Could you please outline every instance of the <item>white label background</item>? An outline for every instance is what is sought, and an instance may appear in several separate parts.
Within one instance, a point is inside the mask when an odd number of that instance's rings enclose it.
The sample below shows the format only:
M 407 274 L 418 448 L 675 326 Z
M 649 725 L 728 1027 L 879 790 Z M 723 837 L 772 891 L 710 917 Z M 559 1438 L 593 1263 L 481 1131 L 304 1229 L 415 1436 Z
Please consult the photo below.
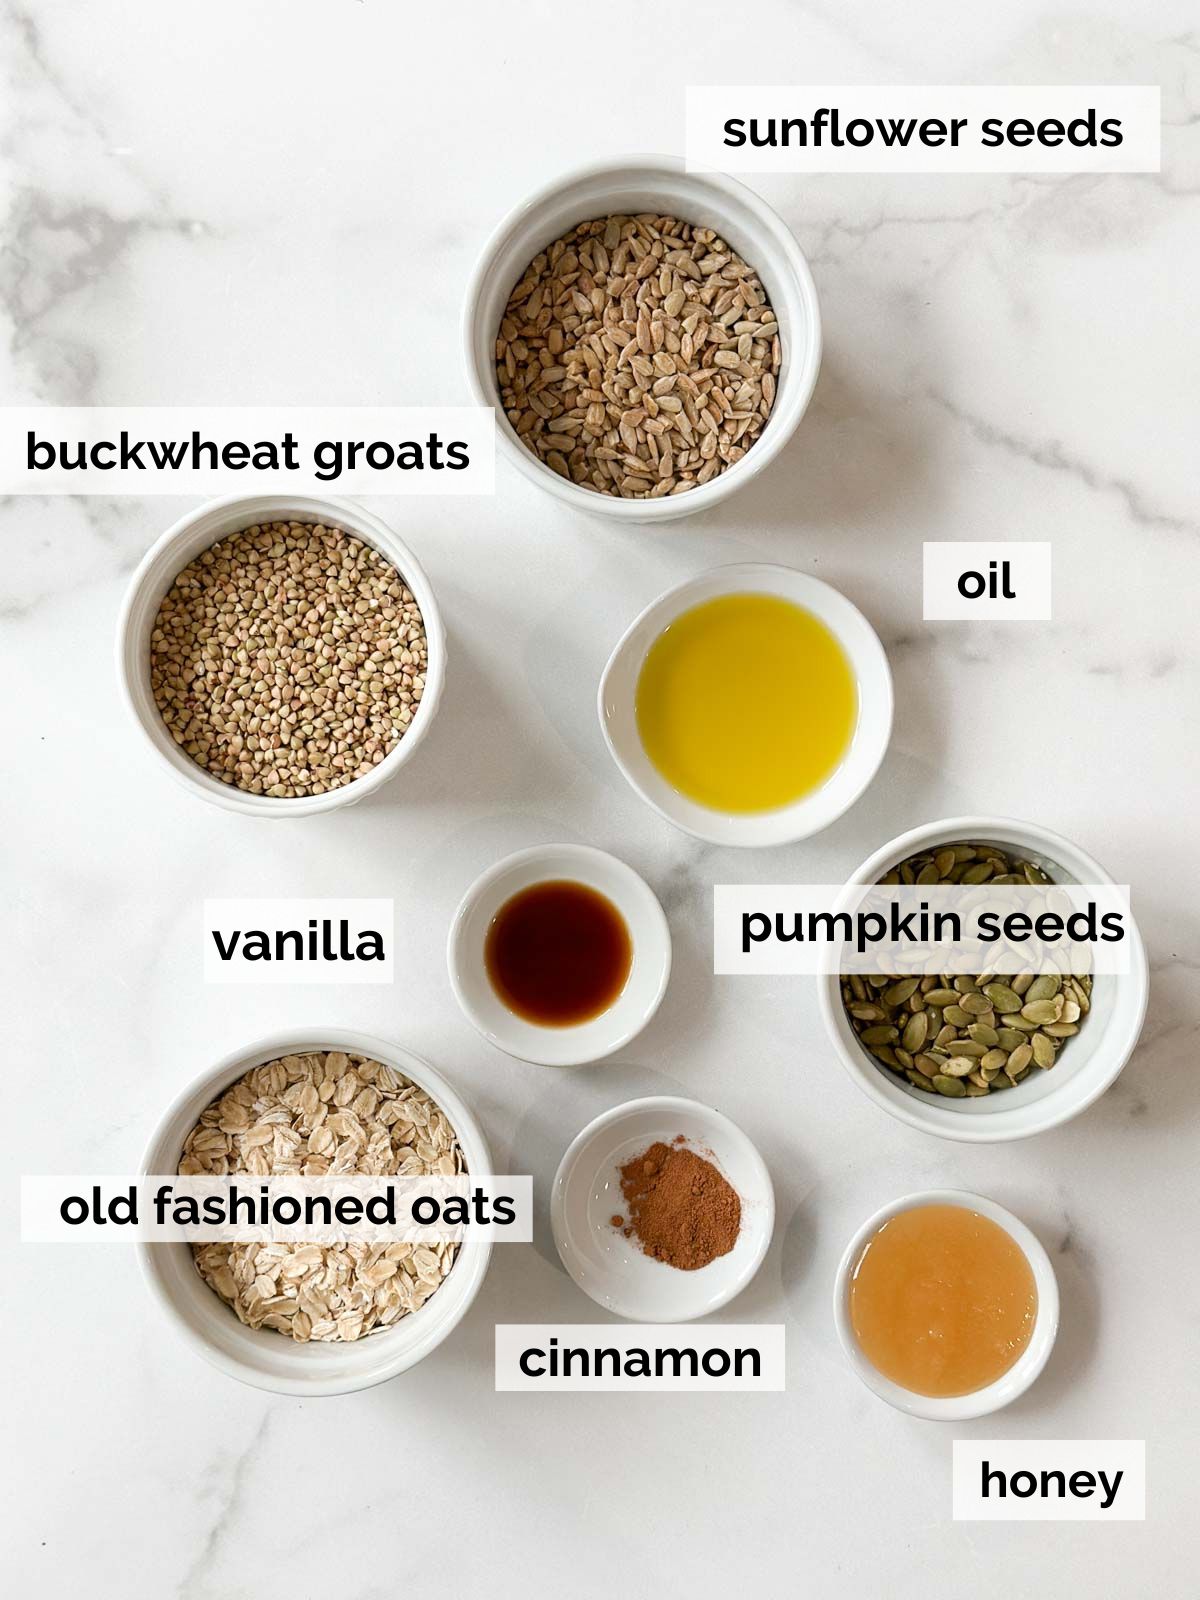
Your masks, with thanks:
M 394 903 L 392 899 L 210 899 L 203 902 L 203 966 L 205 983 L 221 985 L 336 984 L 384 985 L 393 983 Z M 299 930 L 307 950 L 308 922 L 332 921 L 334 947 L 338 942 L 338 923 L 344 918 L 348 924 L 348 948 L 356 949 L 358 932 L 372 930 L 381 935 L 385 956 L 384 960 L 298 959 L 289 954 L 285 959 L 246 960 L 242 953 L 247 930 L 261 930 L 271 937 L 273 951 L 276 930 Z M 218 930 L 226 947 L 235 928 L 243 933 L 236 953 L 227 961 L 221 959 L 212 930 Z
M 959 620 L 1019 621 L 1052 619 L 1052 544 L 1034 541 L 984 542 L 945 541 L 923 543 L 923 616 L 926 621 Z M 990 580 L 989 564 L 995 562 L 998 576 L 1005 561 L 1009 566 L 1010 585 L 1016 598 L 990 598 L 986 591 L 975 599 L 965 597 L 958 588 L 959 579 L 965 572 L 975 572 Z
M 1146 1481 L 1145 1442 L 1140 1440 L 984 1440 L 953 1440 L 953 1519 L 973 1521 L 1142 1521 L 1146 1515 Z M 1098 1481 L 1089 1498 L 1054 1492 L 1044 1498 L 1039 1491 L 1027 1498 L 1014 1497 L 1010 1489 L 1002 1500 L 995 1485 L 986 1500 L 981 1492 L 982 1461 L 1010 1477 L 1015 1472 L 1061 1471 L 1069 1482 L 1072 1473 L 1090 1472 L 1095 1478 L 1102 1469 L 1111 1482 L 1118 1470 L 1124 1473 L 1110 1509 L 1101 1509 L 1105 1493 Z
M 494 493 L 494 412 L 486 407 L 88 407 L 0 406 L 0 494 L 159 495 L 288 492 L 319 494 L 357 493 L 391 495 L 477 495 Z M 144 468 L 129 467 L 29 470 L 27 463 L 27 433 L 59 447 L 64 440 L 73 459 L 78 443 L 118 440 L 123 429 L 132 440 L 189 441 L 194 430 L 218 447 L 238 440 L 252 447 L 258 440 L 280 445 L 287 431 L 296 438 L 296 470 L 209 466 L 154 467 L 143 449 Z M 448 443 L 465 442 L 470 464 L 464 468 L 372 468 L 363 461 L 333 477 L 320 477 L 314 451 L 322 441 L 384 441 L 395 447 L 404 440 L 425 444 L 431 432 L 441 439 L 444 462 Z
M 1053 86 L 900 86 L 742 85 L 686 88 L 686 166 L 691 171 L 849 173 L 1157 172 L 1160 168 L 1160 89 L 1156 86 L 1057 85 Z M 851 119 L 937 119 L 968 118 L 956 148 L 948 142 L 932 147 L 913 141 L 906 148 L 883 146 L 877 133 L 866 147 L 831 146 L 827 128 L 821 146 L 758 147 L 725 145 L 724 125 L 727 119 L 811 118 L 820 107 L 837 108 L 843 131 Z M 1097 129 L 1105 118 L 1120 118 L 1122 143 L 1115 147 L 1080 148 L 1064 140 L 1059 146 L 1002 144 L 986 148 L 980 143 L 985 119 L 999 118 L 1004 126 L 1018 117 L 1035 124 L 1054 118 L 1065 125 L 1094 109 Z
M 513 1325 L 497 1324 L 495 1331 L 495 1391 L 614 1391 L 657 1392 L 739 1391 L 782 1392 L 785 1388 L 785 1330 L 783 1325 L 611 1324 Z M 531 1348 L 547 1351 L 551 1337 L 558 1340 L 560 1359 L 563 1348 L 645 1350 L 652 1356 L 656 1349 L 695 1350 L 699 1358 L 708 1350 L 755 1349 L 759 1354 L 760 1376 L 695 1377 L 549 1377 L 531 1377 L 522 1372 L 518 1363 L 523 1352 Z

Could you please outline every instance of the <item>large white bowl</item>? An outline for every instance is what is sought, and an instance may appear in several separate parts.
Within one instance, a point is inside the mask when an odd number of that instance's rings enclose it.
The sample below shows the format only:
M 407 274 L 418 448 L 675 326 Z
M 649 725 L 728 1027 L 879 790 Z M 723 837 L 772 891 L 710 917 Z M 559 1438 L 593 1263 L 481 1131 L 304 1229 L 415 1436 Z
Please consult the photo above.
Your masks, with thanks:
M 685 1098 L 662 1096 L 629 1101 L 599 1116 L 576 1137 L 560 1162 L 551 1195 L 551 1226 L 560 1258 L 577 1285 L 605 1310 L 628 1319 L 652 1323 L 688 1321 L 721 1309 L 750 1283 L 767 1252 L 774 1226 L 774 1192 L 768 1170 L 752 1141 L 730 1119 L 706 1105 Z M 611 1216 L 627 1212 L 620 1188 L 619 1167 L 658 1140 L 670 1145 L 680 1134 L 697 1153 L 713 1160 L 742 1200 L 741 1230 L 733 1250 L 698 1270 L 682 1270 L 648 1257 L 637 1243 L 611 1224 Z
M 648 1024 L 662 1001 L 670 975 L 672 950 L 669 926 L 658 900 L 642 878 L 622 861 L 593 847 L 561 844 L 528 848 L 501 860 L 479 877 L 464 896 L 451 923 L 447 944 L 447 961 L 452 989 L 466 1016 L 486 1040 L 517 1059 L 554 1067 L 576 1065 L 606 1057 L 627 1044 Z M 607 898 L 625 918 L 632 946 L 631 970 L 623 990 L 605 1011 L 584 1023 L 563 1026 L 534 1024 L 514 1013 L 497 995 L 487 975 L 484 956 L 486 938 L 493 918 L 509 898 L 536 883 L 568 879 L 588 886 Z
M 247 1328 L 199 1275 L 188 1243 L 138 1244 L 137 1249 L 146 1284 L 176 1330 L 194 1351 L 226 1374 L 261 1389 L 301 1396 L 331 1395 L 367 1388 L 409 1369 L 435 1349 L 463 1319 L 482 1283 L 491 1256 L 491 1237 L 468 1229 L 449 1274 L 423 1307 L 389 1327 L 353 1342 L 296 1342 L 272 1330 Z M 150 1139 L 140 1168 L 143 1174 L 175 1174 L 184 1139 L 205 1107 L 249 1069 L 285 1054 L 336 1049 L 381 1061 L 423 1088 L 443 1110 L 458 1137 L 471 1176 L 491 1175 L 491 1159 L 484 1132 L 464 1100 L 426 1061 L 402 1048 L 357 1032 L 331 1027 L 268 1037 L 227 1056 L 183 1091 L 164 1115 Z
M 866 1386 L 891 1405 L 914 1416 L 943 1421 L 960 1421 L 984 1416 L 1007 1406 L 1030 1387 L 1047 1363 L 1057 1335 L 1059 1316 L 1059 1294 L 1053 1267 L 1043 1246 L 1030 1229 L 1010 1212 L 985 1197 L 957 1190 L 938 1190 L 908 1195 L 881 1208 L 863 1224 L 844 1251 L 835 1279 L 833 1311 L 838 1338 L 849 1363 Z M 1006 1230 L 1025 1255 L 1034 1273 L 1038 1302 L 1036 1318 L 1029 1342 L 1017 1361 L 997 1382 L 965 1395 L 942 1398 L 914 1394 L 883 1375 L 865 1356 L 854 1333 L 850 1313 L 850 1291 L 855 1267 L 864 1247 L 884 1223 L 900 1213 L 930 1205 L 951 1205 L 977 1212 Z
M 380 518 L 349 500 L 323 496 L 263 494 L 214 499 L 185 514 L 155 542 L 135 571 L 120 614 L 117 637 L 118 676 L 125 700 L 153 753 L 175 779 L 201 797 L 228 810 L 254 816 L 292 818 L 326 812 L 354 803 L 387 782 L 416 753 L 438 708 L 445 674 L 446 646 L 441 618 L 430 584 L 414 554 Z M 213 776 L 181 750 L 170 735 L 155 702 L 150 682 L 150 639 L 160 603 L 179 573 L 191 560 L 220 539 L 262 521 L 294 520 L 338 526 L 376 549 L 400 572 L 421 610 L 428 643 L 428 661 L 424 691 L 415 716 L 398 744 L 369 774 L 321 795 L 287 798 L 250 794 Z
M 1031 1071 L 1020 1083 L 1002 1093 L 953 1100 L 917 1091 L 876 1061 L 859 1042 L 844 1011 L 837 973 L 818 978 L 821 1010 L 835 1053 L 856 1084 L 878 1105 L 908 1125 L 939 1136 L 977 1144 L 1023 1138 L 1064 1123 L 1090 1106 L 1113 1083 L 1134 1050 L 1144 1020 L 1149 990 L 1147 961 L 1139 931 L 1131 916 L 1129 926 L 1130 972 L 1122 974 L 1096 974 L 1090 1011 L 1076 1035 L 1067 1041 L 1052 1069 Z M 851 876 L 850 884 L 873 884 L 912 853 L 959 841 L 989 842 L 1019 852 L 1061 882 L 1109 884 L 1114 880 L 1089 856 L 1065 838 L 1035 824 L 990 816 L 967 816 L 929 823 L 898 836 L 868 858 Z
M 821 329 L 816 291 L 805 257 L 790 230 L 759 196 L 727 176 L 686 172 L 679 158 L 650 154 L 634 154 L 578 167 L 541 188 L 506 216 L 485 245 L 467 290 L 463 323 L 467 375 L 476 403 L 495 408 L 497 441 L 503 454 L 529 479 L 579 511 L 627 522 L 661 523 L 706 510 L 749 481 L 772 461 L 789 441 L 809 403 L 820 365 Z M 579 223 L 609 215 L 650 212 L 713 228 L 757 271 L 779 322 L 783 358 L 772 412 L 757 441 L 733 467 L 687 493 L 650 500 L 633 500 L 586 490 L 559 476 L 522 444 L 503 410 L 495 374 L 495 342 L 508 297 L 535 255 Z
M 617 644 L 605 668 L 598 690 L 598 712 L 603 735 L 614 760 L 634 790 L 667 820 L 691 835 L 722 845 L 769 847 L 805 838 L 831 824 L 855 802 L 877 772 L 890 740 L 893 711 L 893 687 L 886 655 L 874 629 L 853 604 L 828 584 L 784 566 L 747 562 L 713 569 L 661 595 L 638 616 Z M 839 766 L 819 789 L 785 807 L 754 813 L 724 813 L 696 803 L 673 788 L 652 763 L 641 742 L 636 721 L 637 683 L 648 651 L 666 627 L 682 613 L 703 602 L 732 593 L 767 593 L 792 602 L 809 611 L 828 627 L 847 654 L 856 682 L 859 714 L 851 744 Z

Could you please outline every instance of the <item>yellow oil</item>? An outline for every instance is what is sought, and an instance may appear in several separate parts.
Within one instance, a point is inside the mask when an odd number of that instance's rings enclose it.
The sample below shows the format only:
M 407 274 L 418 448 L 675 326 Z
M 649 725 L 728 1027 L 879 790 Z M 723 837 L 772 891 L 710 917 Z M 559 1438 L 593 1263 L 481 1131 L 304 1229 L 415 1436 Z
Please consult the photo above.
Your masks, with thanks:
M 840 764 L 853 738 L 858 712 L 857 688 L 850 662 L 832 632 L 809 611 L 789 601 L 764 593 L 737 593 L 704 602 L 679 615 L 653 643 L 642 666 L 636 693 L 636 719 L 642 744 L 653 765 L 673 788 L 698 804 L 726 813 L 751 813 L 781 808 L 818 789 Z

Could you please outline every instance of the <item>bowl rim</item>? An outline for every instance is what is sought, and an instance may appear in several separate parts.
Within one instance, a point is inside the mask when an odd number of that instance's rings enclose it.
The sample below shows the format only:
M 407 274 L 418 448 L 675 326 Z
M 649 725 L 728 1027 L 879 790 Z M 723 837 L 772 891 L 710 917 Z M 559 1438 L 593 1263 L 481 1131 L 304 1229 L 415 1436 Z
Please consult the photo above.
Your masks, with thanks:
M 833 584 L 782 563 L 748 561 L 721 564 L 694 575 L 665 590 L 645 605 L 622 633 L 604 665 L 597 688 L 596 707 L 604 742 L 617 768 L 635 793 L 667 822 L 692 837 L 728 848 L 775 848 L 815 836 L 845 815 L 859 800 L 876 777 L 889 749 L 894 722 L 895 696 L 890 663 L 877 631 L 861 609 Z M 717 577 L 760 576 L 767 580 L 784 573 L 793 585 L 798 579 L 803 590 L 818 590 L 832 596 L 862 624 L 869 639 L 864 649 L 851 648 L 838 626 L 825 622 L 852 663 L 862 699 L 867 676 L 871 678 L 870 694 L 883 719 L 877 751 L 867 753 L 860 779 L 839 807 L 811 825 L 776 836 L 732 839 L 684 821 L 666 809 L 635 777 L 613 739 L 605 709 L 606 692 L 614 671 L 637 631 L 658 608 L 670 605 L 676 617 L 686 608 L 679 604 L 685 596 Z M 766 819 L 783 816 L 820 798 L 824 784 L 810 795 L 775 810 L 738 815 L 716 811 L 711 814 L 727 823 L 743 823 L 748 834 Z M 784 594 L 772 583 L 765 592 Z
M 1001 1410 L 1027 1391 L 1044 1370 L 1056 1341 L 1060 1316 L 1060 1296 L 1053 1264 L 1045 1247 L 1029 1227 L 1006 1208 L 984 1196 L 965 1190 L 946 1188 L 912 1192 L 880 1207 L 855 1231 L 842 1254 L 834 1277 L 833 1312 L 836 1331 L 845 1359 L 861 1381 L 879 1397 L 897 1409 L 922 1419 L 955 1422 L 978 1418 Z M 1033 1272 L 1038 1295 L 1037 1313 L 1029 1342 L 1016 1363 L 995 1382 L 965 1395 L 946 1397 L 925 1396 L 907 1390 L 878 1371 L 862 1351 L 854 1334 L 849 1313 L 849 1291 L 853 1269 L 866 1243 L 891 1217 L 929 1205 L 952 1205 L 976 1212 L 1001 1226 L 1021 1249 Z
M 649 1095 L 628 1100 L 599 1113 L 572 1139 L 559 1163 L 550 1189 L 550 1218 L 555 1247 L 563 1267 L 577 1287 L 603 1309 L 628 1321 L 640 1323 L 664 1320 L 646 1318 L 627 1308 L 616 1309 L 597 1298 L 591 1287 L 578 1276 L 564 1248 L 566 1183 L 585 1145 L 600 1132 L 634 1112 L 683 1112 L 701 1117 L 719 1129 L 724 1137 L 740 1147 L 753 1169 L 761 1192 L 753 1197 L 763 1205 L 765 1219 L 760 1238 L 740 1271 L 709 1305 L 698 1311 L 665 1319 L 672 1324 L 691 1322 L 720 1310 L 748 1287 L 763 1263 L 774 1235 L 776 1212 L 775 1192 L 769 1169 L 757 1146 L 735 1121 L 706 1102 L 679 1095 Z
M 550 842 L 517 850 L 493 863 L 473 880 L 458 903 L 447 931 L 446 960 L 451 988 L 462 1013 L 484 1040 L 515 1060 L 553 1068 L 580 1066 L 606 1059 L 636 1038 L 657 1014 L 669 984 L 674 957 L 669 921 L 656 894 L 643 877 L 624 860 L 598 847 L 570 842 Z M 584 863 L 602 861 L 622 878 L 637 895 L 654 927 L 652 936 L 661 951 L 662 969 L 653 999 L 647 1008 L 603 1050 L 562 1060 L 556 1052 L 539 1053 L 528 1050 L 518 1050 L 502 1042 L 491 1029 L 468 994 L 462 975 L 465 964 L 463 948 L 465 921 L 481 897 L 507 872 L 550 856 L 562 856 Z M 568 1040 L 574 1031 L 571 1027 L 545 1029 L 548 1040 Z M 588 1026 L 600 1020 L 598 1016 L 578 1026 Z
M 432 586 L 417 556 L 387 521 L 349 497 L 301 493 L 265 492 L 257 494 L 231 494 L 206 500 L 178 517 L 147 549 L 127 583 L 118 614 L 115 636 L 115 664 L 120 698 L 157 766 L 190 792 L 224 810 L 261 817 L 290 818 L 320 814 L 357 802 L 390 780 L 424 740 L 438 708 L 444 688 L 447 650 L 445 628 Z M 421 705 L 411 727 L 372 772 L 326 793 L 290 799 L 252 794 L 214 778 L 183 754 L 177 762 L 150 731 L 133 686 L 138 675 L 131 636 L 133 614 L 140 602 L 151 573 L 168 552 L 205 520 L 221 518 L 244 506 L 248 527 L 261 519 L 298 513 L 336 524 L 370 544 L 394 566 L 413 593 L 420 608 L 427 638 L 428 660 Z M 206 549 L 237 531 L 214 535 Z
M 888 1082 L 862 1051 L 849 1050 L 838 1027 L 841 1009 L 840 974 L 828 973 L 818 977 L 818 1001 L 828 1038 L 841 1064 L 859 1089 L 896 1119 L 923 1132 L 963 1143 L 988 1144 L 1029 1137 L 1066 1123 L 1089 1108 L 1114 1083 L 1134 1052 L 1144 1023 L 1149 997 L 1149 978 L 1146 951 L 1133 911 L 1129 917 L 1130 971 L 1113 979 L 1134 985 L 1134 1006 L 1125 1035 L 1109 1051 L 1110 1057 L 1075 1103 L 1066 1104 L 1053 1092 L 1032 1103 L 1019 1102 L 985 1116 L 962 1116 L 951 1106 L 926 1105 Z M 874 882 L 889 863 L 939 839 L 978 838 L 984 841 L 1007 833 L 1053 858 L 1060 851 L 1082 863 L 1092 883 L 1111 884 L 1115 881 L 1088 853 L 1061 834 L 1021 819 L 985 814 L 944 818 L 906 830 L 871 853 L 847 879 L 845 887 Z
M 481 1159 L 471 1167 L 490 1177 L 494 1169 L 485 1132 L 468 1103 L 434 1066 L 415 1052 L 377 1036 L 341 1027 L 306 1026 L 269 1033 L 222 1055 L 218 1062 L 196 1075 L 176 1093 L 148 1136 L 137 1166 L 138 1176 L 153 1175 L 152 1159 L 168 1128 L 194 1098 L 215 1096 L 244 1073 L 280 1055 L 316 1048 L 340 1049 L 384 1062 L 419 1084 L 444 1111 L 459 1138 L 469 1140 Z M 461 1302 L 445 1322 L 431 1325 L 411 1349 L 404 1349 L 362 1374 L 344 1374 L 338 1377 L 264 1374 L 213 1345 L 180 1308 L 158 1272 L 152 1251 L 189 1247 L 138 1241 L 135 1245 L 140 1274 L 152 1300 L 186 1345 L 218 1371 L 247 1385 L 268 1392 L 307 1397 L 357 1392 L 385 1382 L 414 1366 L 447 1338 L 464 1318 L 478 1295 L 490 1263 L 494 1240 L 487 1233 L 464 1240 L 453 1269 L 464 1273 Z
M 723 173 L 690 171 L 681 156 L 639 150 L 577 164 L 543 184 L 512 206 L 492 229 L 481 248 L 466 287 L 460 329 L 468 385 L 475 403 L 492 409 L 496 419 L 496 436 L 502 451 L 526 478 L 582 512 L 642 523 L 673 521 L 712 506 L 769 464 L 788 443 L 810 403 L 820 369 L 823 345 L 819 301 L 811 269 L 798 241 L 776 210 L 750 187 Z M 507 419 L 495 387 L 481 371 L 475 355 L 475 334 L 485 283 L 503 246 L 533 210 L 578 184 L 609 175 L 616 178 L 624 171 L 628 176 L 666 171 L 746 207 L 794 275 L 810 329 L 803 360 L 787 373 L 788 407 L 794 414 L 772 435 L 769 421 L 751 450 L 733 467 L 680 496 L 665 496 L 657 500 L 630 500 L 586 490 L 560 477 L 520 442 Z M 749 473 L 740 470 L 752 462 Z

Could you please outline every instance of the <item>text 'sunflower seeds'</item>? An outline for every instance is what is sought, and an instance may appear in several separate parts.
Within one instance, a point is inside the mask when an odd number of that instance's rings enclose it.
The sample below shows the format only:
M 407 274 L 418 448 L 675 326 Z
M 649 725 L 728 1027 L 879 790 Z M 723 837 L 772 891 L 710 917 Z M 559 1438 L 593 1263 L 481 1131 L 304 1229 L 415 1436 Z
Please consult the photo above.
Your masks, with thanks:
M 212 776 L 252 794 L 289 798 L 323 794 L 370 773 L 397 744 L 412 723 L 424 691 L 428 641 L 419 608 L 402 575 L 378 551 L 338 527 L 288 521 L 253 526 L 219 540 L 181 571 L 160 605 L 150 643 L 151 686 L 158 708 L 175 743 Z
M 756 272 L 713 232 L 670 217 L 641 214 L 602 218 L 580 224 L 535 258 L 509 296 L 496 341 L 496 370 L 502 404 L 521 441 L 556 473 L 588 490 L 631 498 L 653 498 L 690 491 L 735 464 L 755 442 L 772 410 L 782 355 L 778 324 Z

